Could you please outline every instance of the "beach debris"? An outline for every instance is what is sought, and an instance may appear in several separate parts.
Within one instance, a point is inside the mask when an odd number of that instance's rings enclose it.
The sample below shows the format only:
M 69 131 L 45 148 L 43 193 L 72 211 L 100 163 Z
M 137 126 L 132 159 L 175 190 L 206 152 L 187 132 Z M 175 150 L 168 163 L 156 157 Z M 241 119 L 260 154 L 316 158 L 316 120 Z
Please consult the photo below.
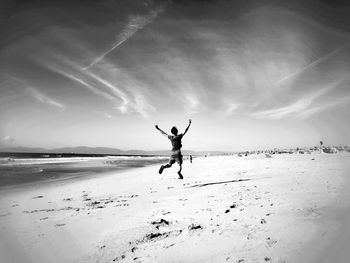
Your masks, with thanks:
M 114 259 L 113 258 L 113 262 L 115 262 L 123 259 L 127 256 L 123 255 L 120 255 L 122 256 L 119 256 Z
M 37 210 L 37 209 L 29 211 L 27 210 L 21 212 L 25 213 L 30 213 L 45 212 L 52 212 L 59 211 L 70 210 L 74 210 L 78 208 L 74 208 L 69 206 L 67 207 L 65 207 L 57 209 L 43 209 Z
M 265 154 L 266 158 L 271 158 L 273 157 L 269 154 Z
M 39 199 L 44 197 L 41 195 L 37 196 L 36 196 L 31 199 Z
M 72 201 L 72 198 L 64 198 L 63 201 Z
M 126 203 L 121 203 L 123 204 L 118 204 L 114 206 L 116 207 L 123 207 L 130 206 L 130 205 Z
M 169 222 L 168 221 L 164 219 L 160 219 L 159 221 L 155 221 L 151 222 L 152 225 L 156 225 L 156 227 L 158 230 L 160 226 L 170 225 L 169 224 Z
M 236 208 L 238 206 L 235 204 L 233 204 L 229 207 L 232 208 Z
M 322 151 L 325 153 L 331 154 L 338 153 L 338 152 L 337 148 L 333 147 L 325 147 L 327 148 L 323 148 Z
M 265 262 L 267 262 L 271 261 L 271 258 L 270 257 L 266 257 L 264 258 Z
M 25 210 L 27 211 L 23 211 L 23 213 L 29 213 L 44 212 L 52 212 L 56 210 L 53 209 L 42 209 L 38 210 L 34 210 L 30 211 Z
M 94 209 L 105 208 L 106 206 L 100 203 L 102 202 L 98 201 L 94 201 L 89 203 L 86 205 L 92 207 L 92 209 Z
M 151 240 L 155 238 L 162 237 L 160 236 L 165 236 L 168 234 L 166 233 L 149 233 L 151 234 L 147 234 L 145 237 L 145 240 Z
M 229 213 L 230 211 L 228 208 L 225 212 L 225 213 Z
M 170 212 L 169 210 L 168 212 L 163 212 L 162 214 L 164 215 L 172 213 Z
M 165 248 L 166 248 L 166 249 L 171 247 L 175 245 L 175 243 L 173 243 L 171 244 L 163 247 Z
M 49 219 L 47 218 L 49 217 L 43 217 L 45 218 L 41 218 L 40 221 L 45 220 Z
M 261 219 L 260 223 L 261 221 L 261 224 L 266 224 L 268 222 L 264 219 Z
M 188 228 L 190 231 L 199 229 L 203 229 L 203 227 L 202 226 L 198 224 L 199 225 L 193 224 L 191 224 Z
M 131 250 L 132 253 L 134 253 L 137 248 L 138 247 L 132 247 Z
M 244 259 L 240 259 L 236 262 L 239 263 L 241 263 L 245 261 Z
M 60 224 L 56 224 L 55 227 L 59 227 L 67 225 L 63 223 L 62 223 Z

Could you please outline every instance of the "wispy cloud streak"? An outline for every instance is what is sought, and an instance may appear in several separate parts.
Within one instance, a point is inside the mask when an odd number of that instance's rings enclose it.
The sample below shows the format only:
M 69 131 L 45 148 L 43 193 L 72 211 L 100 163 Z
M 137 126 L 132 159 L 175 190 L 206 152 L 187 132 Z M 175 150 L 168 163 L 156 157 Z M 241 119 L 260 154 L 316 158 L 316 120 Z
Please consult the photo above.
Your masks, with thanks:
M 269 119 L 280 119 L 289 115 L 294 114 L 302 114 L 303 111 L 307 111 L 308 109 L 312 104 L 314 100 L 320 97 L 334 89 L 340 82 L 336 82 L 336 83 L 331 84 L 321 89 L 299 99 L 295 102 L 287 106 L 282 107 L 268 110 L 265 110 L 257 112 L 252 113 L 251 116 L 253 117 Z
M 30 87 L 28 89 L 33 97 L 39 101 L 44 104 L 62 109 L 65 109 L 66 107 L 66 106 L 50 98 L 42 93 L 38 90 L 34 88 Z
M 142 29 L 147 25 L 151 23 L 157 18 L 158 14 L 162 12 L 164 8 L 158 8 L 154 10 L 153 10 L 147 15 L 141 16 L 143 15 L 136 15 L 130 16 L 130 17 L 127 23 L 121 33 L 117 36 L 117 40 L 116 41 L 112 46 L 111 48 L 106 51 L 101 55 L 93 60 L 88 67 L 84 68 L 84 70 L 88 69 L 98 63 L 102 60 L 111 52 L 121 45 L 130 38 L 137 32 Z
M 59 70 L 56 70 L 56 72 L 61 74 L 61 75 L 66 77 L 80 84 L 85 87 L 89 90 L 96 94 L 101 96 L 109 100 L 114 101 L 116 100 L 116 98 L 105 92 L 91 85 L 82 79 L 72 74 L 67 73 Z
M 63 104 L 58 102 L 39 91 L 39 90 L 32 87 L 31 86 L 31 85 L 27 83 L 23 80 L 14 76 L 9 74 L 3 73 L 6 76 L 15 81 L 19 83 L 23 86 L 27 88 L 27 90 L 31 93 L 29 94 L 40 102 L 44 104 L 62 109 L 64 109 L 67 107 Z
M 89 76 L 102 84 L 106 87 L 114 94 L 119 98 L 120 98 L 125 106 L 129 104 L 129 99 L 126 93 L 122 91 L 122 90 L 118 88 L 110 82 L 99 76 L 93 73 L 89 72 L 88 75 Z
M 350 96 L 345 96 L 347 97 L 339 98 L 338 100 L 321 105 L 317 106 L 315 106 L 304 111 L 299 113 L 297 116 L 298 118 L 302 119 L 306 119 L 310 117 L 311 116 L 326 110 L 329 109 L 345 104 L 350 102 Z
M 314 61 L 305 66 L 289 75 L 284 77 L 276 82 L 276 85 L 282 84 L 282 83 L 299 75 L 311 68 L 325 61 L 333 56 L 343 49 L 343 47 L 339 48 L 338 48 L 328 53 Z

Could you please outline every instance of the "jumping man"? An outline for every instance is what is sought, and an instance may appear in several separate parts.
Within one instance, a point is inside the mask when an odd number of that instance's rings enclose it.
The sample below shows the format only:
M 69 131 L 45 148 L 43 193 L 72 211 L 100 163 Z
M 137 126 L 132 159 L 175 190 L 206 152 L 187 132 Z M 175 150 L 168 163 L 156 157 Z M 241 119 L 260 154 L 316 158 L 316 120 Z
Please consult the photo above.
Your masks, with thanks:
M 176 127 L 172 127 L 171 132 L 174 135 L 169 135 L 159 128 L 158 125 L 155 125 L 156 129 L 158 130 L 170 140 L 172 145 L 172 149 L 170 158 L 169 163 L 165 165 L 161 165 L 159 172 L 161 174 L 165 168 L 170 168 L 176 161 L 179 165 L 179 172 L 178 170 L 179 179 L 183 179 L 183 177 L 181 173 L 183 160 L 181 150 L 182 145 L 181 141 L 183 137 L 187 132 L 191 124 L 191 120 L 189 120 L 189 123 L 183 134 L 178 134 L 178 130 Z

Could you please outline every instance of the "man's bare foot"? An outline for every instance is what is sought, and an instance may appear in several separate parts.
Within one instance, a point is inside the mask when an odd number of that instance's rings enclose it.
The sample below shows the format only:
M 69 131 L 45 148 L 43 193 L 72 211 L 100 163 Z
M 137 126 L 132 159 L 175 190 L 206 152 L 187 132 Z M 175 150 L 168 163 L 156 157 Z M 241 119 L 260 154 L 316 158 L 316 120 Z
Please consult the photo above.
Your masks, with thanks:
M 162 164 L 159 170 L 159 174 L 162 174 L 163 170 L 164 170 L 164 166 Z
M 183 177 L 180 171 L 179 173 L 178 171 L 179 179 L 183 179 Z

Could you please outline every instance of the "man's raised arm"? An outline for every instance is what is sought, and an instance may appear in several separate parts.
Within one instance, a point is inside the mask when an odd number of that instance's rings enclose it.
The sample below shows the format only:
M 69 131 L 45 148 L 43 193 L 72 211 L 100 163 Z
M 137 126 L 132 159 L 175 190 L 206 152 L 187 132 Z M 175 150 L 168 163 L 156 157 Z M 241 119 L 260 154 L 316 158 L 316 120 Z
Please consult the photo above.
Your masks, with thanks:
M 186 129 L 185 128 L 185 132 L 182 134 L 185 135 L 186 134 L 190 126 L 192 121 L 191 120 L 190 118 L 189 123 Z
M 155 125 L 155 128 L 160 131 L 163 135 L 168 137 L 168 134 L 159 128 L 158 125 Z

